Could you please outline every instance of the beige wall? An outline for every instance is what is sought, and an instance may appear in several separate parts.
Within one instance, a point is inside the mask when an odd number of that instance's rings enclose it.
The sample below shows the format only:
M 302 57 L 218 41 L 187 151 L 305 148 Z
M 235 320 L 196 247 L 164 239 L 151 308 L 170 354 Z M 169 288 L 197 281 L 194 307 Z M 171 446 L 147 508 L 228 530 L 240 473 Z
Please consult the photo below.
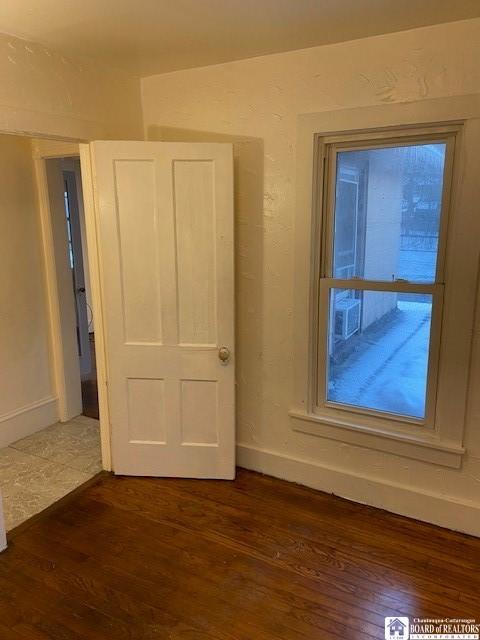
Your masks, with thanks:
M 112 70 L 103 69 L 97 64 L 89 61 L 68 59 L 40 45 L 0 33 L 0 131 L 17 131 L 85 139 L 101 139 L 110 138 L 133 139 L 142 137 L 141 112 L 138 80 Z
M 48 344 L 49 334 L 41 249 L 41 239 L 30 142 L 27 138 L 1 135 L 4 132 L 84 140 L 108 138 L 139 139 L 143 137 L 139 81 L 124 74 L 105 69 L 90 61 L 68 59 L 43 46 L 0 33 L 0 164 L 1 169 L 0 210 L 1 237 L 0 242 L 0 279 L 2 300 L 0 308 L 0 389 L 0 446 L 57 420 L 58 413 L 51 381 Z
M 468 452 L 460 471 L 292 431 L 288 415 L 292 390 L 295 152 L 298 114 L 480 92 L 480 20 L 471 20 L 350 42 L 145 78 L 141 83 L 146 137 L 153 140 L 230 140 L 235 142 L 236 174 L 237 328 L 238 434 L 240 463 L 397 511 L 455 526 L 455 509 L 463 509 L 457 527 L 474 530 L 467 522 L 469 513 L 477 517 L 475 528 L 480 532 L 480 394 L 474 392 L 480 383 L 480 333 L 477 325 L 466 438 Z
M 38 419 L 38 429 L 55 420 L 56 410 L 49 360 L 49 331 L 47 317 L 41 238 L 30 143 L 28 139 L 14 136 L 0 135 L 0 345 L 0 445 L 15 440 L 33 429 L 32 419 Z

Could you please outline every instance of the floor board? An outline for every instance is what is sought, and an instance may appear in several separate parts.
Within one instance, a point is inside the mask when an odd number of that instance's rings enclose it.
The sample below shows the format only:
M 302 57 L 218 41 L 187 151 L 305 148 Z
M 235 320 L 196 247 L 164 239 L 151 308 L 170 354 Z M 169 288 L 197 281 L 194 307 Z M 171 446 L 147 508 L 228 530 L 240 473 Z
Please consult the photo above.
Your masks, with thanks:
M 91 360 L 91 369 L 89 373 L 82 376 L 81 382 L 82 402 L 82 412 L 85 416 L 99 420 L 98 388 L 97 383 L 96 357 L 94 333 L 89 333 L 89 340 Z
M 0 638 L 53 639 L 211 639 L 230 640 L 383 639 L 385 615 L 480 618 L 480 540 L 398 516 L 241 469 L 235 482 L 113 477 L 105 476 L 13 536 L 8 550 L 0 556 Z

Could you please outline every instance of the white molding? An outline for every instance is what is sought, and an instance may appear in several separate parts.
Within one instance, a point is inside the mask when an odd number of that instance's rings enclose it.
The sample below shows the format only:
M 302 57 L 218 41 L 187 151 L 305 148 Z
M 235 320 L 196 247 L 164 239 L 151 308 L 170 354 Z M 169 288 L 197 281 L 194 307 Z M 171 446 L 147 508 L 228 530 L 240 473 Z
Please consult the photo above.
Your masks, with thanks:
M 429 431 L 420 432 L 421 427 L 417 427 L 417 433 L 394 431 L 388 428 L 377 427 L 367 424 L 373 422 L 371 417 L 363 418 L 363 425 L 359 415 L 356 422 L 347 419 L 340 419 L 331 415 L 311 414 L 307 413 L 302 410 L 296 411 L 292 409 L 289 413 L 292 423 L 293 430 L 308 434 L 387 452 L 400 456 L 424 461 L 453 468 L 460 468 L 465 448 L 461 445 L 440 440 Z
M 79 144 L 83 195 L 83 200 L 90 281 L 94 321 L 95 325 L 95 344 L 97 375 L 97 384 L 99 408 L 101 445 L 103 470 L 112 471 L 111 435 L 109 398 L 107 389 L 108 377 L 105 338 L 104 296 L 102 286 L 103 273 L 101 247 L 99 241 L 97 195 L 94 188 L 94 169 L 89 144 Z
M 32 150 L 34 159 L 61 158 L 76 156 L 77 158 L 79 155 L 79 142 L 68 142 L 60 140 L 50 139 L 32 139 Z
M 20 439 L 38 431 L 58 421 L 58 403 L 57 398 L 53 396 L 49 396 L 0 416 L 0 447 L 4 447 Z
M 237 464 L 242 467 L 303 485 L 353 501 L 371 506 L 461 532 L 480 537 L 480 504 L 456 499 L 436 493 L 416 490 L 408 485 L 383 481 L 364 474 L 349 473 L 343 470 L 285 455 L 273 451 L 263 450 L 240 443 L 237 447 Z
M 66 387 L 60 312 L 60 307 L 56 269 L 54 245 L 45 162 L 43 158 L 35 156 L 32 148 L 32 156 L 34 160 L 34 165 L 40 221 L 45 277 L 47 307 L 49 323 L 51 362 L 55 391 L 58 397 L 58 412 L 61 420 L 67 420 L 69 416 L 66 401 L 67 392 Z

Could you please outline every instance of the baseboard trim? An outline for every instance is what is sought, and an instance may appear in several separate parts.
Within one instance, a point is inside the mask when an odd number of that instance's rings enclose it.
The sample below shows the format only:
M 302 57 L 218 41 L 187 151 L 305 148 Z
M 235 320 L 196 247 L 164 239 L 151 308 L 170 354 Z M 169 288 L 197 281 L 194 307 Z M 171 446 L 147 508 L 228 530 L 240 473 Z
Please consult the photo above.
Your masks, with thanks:
M 58 421 L 58 405 L 56 397 L 50 396 L 0 416 L 0 447 L 4 447 L 16 441 L 48 426 Z
M 475 536 L 480 537 L 480 505 L 456 500 L 450 497 L 415 490 L 408 486 L 386 482 L 363 475 L 355 474 L 274 452 L 240 444 L 237 448 L 237 464 L 242 467 L 303 485 L 353 501 L 383 509 L 398 514 Z

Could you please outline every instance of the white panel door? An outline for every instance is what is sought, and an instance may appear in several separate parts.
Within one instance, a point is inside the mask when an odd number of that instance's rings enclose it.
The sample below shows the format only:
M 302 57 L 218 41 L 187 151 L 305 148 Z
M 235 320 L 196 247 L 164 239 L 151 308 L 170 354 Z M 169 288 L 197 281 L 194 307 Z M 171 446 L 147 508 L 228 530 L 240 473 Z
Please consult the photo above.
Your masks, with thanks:
M 235 470 L 234 373 L 233 162 L 231 144 L 135 142 L 102 142 L 90 144 L 95 197 L 104 309 L 108 389 L 112 443 L 112 466 L 117 474 L 233 479 Z

